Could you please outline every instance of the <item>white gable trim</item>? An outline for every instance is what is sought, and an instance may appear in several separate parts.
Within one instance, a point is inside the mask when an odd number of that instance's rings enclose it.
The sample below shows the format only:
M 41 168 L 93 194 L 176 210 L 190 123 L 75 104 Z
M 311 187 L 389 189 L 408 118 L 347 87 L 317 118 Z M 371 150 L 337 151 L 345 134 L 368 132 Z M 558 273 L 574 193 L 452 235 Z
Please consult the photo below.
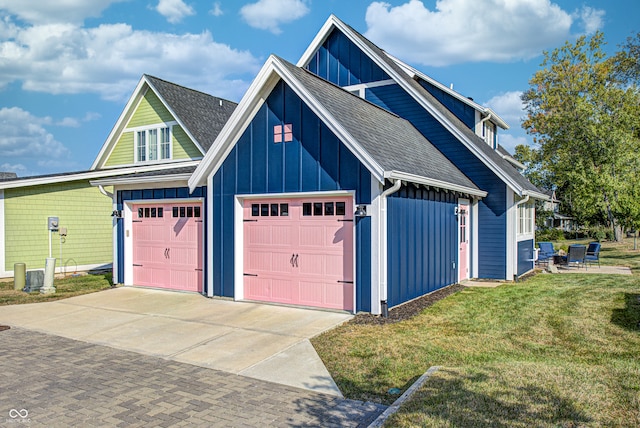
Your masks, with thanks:
M 200 165 L 189 180 L 189 186 L 192 191 L 218 170 L 238 140 L 279 80 L 283 80 L 319 118 L 355 155 L 378 181 L 384 182 L 384 170 L 360 145 L 354 137 L 343 127 L 338 123 L 330 112 L 304 88 L 302 84 L 290 73 L 277 57 L 271 56 L 267 61 L 212 146 Z
M 300 67 L 304 67 L 311 59 L 315 53 L 330 34 L 333 28 L 337 28 L 354 43 L 357 47 L 368 55 L 370 59 L 382 69 L 393 79 L 423 107 L 428 112 L 437 120 L 453 135 L 461 142 L 480 160 L 510 188 L 519 195 L 523 195 L 528 192 L 524 189 L 490 159 L 485 157 L 483 153 L 469 140 L 467 136 L 450 121 L 437 109 L 419 93 L 406 82 L 400 75 L 375 53 L 358 37 L 354 35 L 351 29 L 334 15 L 331 15 L 325 23 L 320 31 L 309 46 L 297 64 Z
M 483 198 L 487 196 L 489 192 L 454 184 L 440 180 L 428 178 L 412 174 L 396 171 L 389 171 L 384 174 L 386 179 L 387 178 L 394 180 L 400 180 L 418 184 L 422 184 L 427 186 L 454 191 L 455 191 L 477 197 Z
M 174 120 L 171 122 L 178 124 L 187 135 L 202 154 L 204 155 L 205 151 L 200 143 L 194 137 L 186 126 L 181 122 L 179 118 L 156 89 L 149 81 L 145 75 L 143 75 L 113 128 L 102 147 L 90 169 L 93 170 L 104 167 L 105 162 L 109 159 L 122 133 L 129 130 L 126 126 L 149 89 L 159 98 L 163 105 L 169 112 L 172 116 Z

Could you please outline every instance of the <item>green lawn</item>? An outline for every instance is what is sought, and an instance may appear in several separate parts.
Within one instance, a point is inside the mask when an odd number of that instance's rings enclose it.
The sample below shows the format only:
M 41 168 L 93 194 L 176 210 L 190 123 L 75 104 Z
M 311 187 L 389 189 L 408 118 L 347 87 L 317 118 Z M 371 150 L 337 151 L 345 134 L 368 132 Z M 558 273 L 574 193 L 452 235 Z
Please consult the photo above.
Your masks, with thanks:
M 443 366 L 388 422 L 387 426 L 493 426 L 504 427 L 640 426 L 640 277 L 609 275 L 562 275 L 540 274 L 521 282 L 503 285 L 497 288 L 468 288 L 439 302 L 411 320 L 385 326 L 345 324 L 314 339 L 313 343 L 343 393 L 350 398 L 391 403 L 398 397 L 387 393 L 390 388 L 406 389 L 431 366 Z M 606 263 L 640 267 L 640 252 L 633 252 L 622 245 L 605 245 L 602 257 Z
M 52 294 L 41 294 L 38 292 L 27 293 L 20 291 L 14 291 L 14 285 L 13 281 L 7 282 L 0 282 L 0 306 L 5 305 L 32 303 L 57 300 L 107 289 L 112 286 L 112 276 L 110 272 L 105 274 L 85 275 L 54 280 L 54 285 L 57 291 Z

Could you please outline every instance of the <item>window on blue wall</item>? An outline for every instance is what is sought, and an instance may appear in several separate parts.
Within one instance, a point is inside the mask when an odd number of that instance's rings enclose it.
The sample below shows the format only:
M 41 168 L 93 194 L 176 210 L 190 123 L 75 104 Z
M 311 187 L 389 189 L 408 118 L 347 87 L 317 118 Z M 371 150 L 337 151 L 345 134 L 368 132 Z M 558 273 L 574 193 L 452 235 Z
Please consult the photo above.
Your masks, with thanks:
M 527 203 L 518 206 L 518 235 L 524 235 L 533 234 L 533 228 L 535 216 L 535 209 L 533 204 Z
M 274 125 L 274 143 L 290 142 L 293 141 L 293 137 L 292 124 L 286 124 L 282 125 Z

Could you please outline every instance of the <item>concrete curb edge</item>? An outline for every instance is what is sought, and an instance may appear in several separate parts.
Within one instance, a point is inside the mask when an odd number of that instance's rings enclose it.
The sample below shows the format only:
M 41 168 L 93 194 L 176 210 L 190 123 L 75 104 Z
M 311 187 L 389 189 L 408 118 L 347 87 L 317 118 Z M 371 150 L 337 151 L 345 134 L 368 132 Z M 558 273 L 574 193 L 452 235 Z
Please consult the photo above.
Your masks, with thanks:
M 396 412 L 402 404 L 406 401 L 428 380 L 431 375 L 439 370 L 442 366 L 432 366 L 415 382 L 390 406 L 374 421 L 367 428 L 380 428 L 390 416 Z

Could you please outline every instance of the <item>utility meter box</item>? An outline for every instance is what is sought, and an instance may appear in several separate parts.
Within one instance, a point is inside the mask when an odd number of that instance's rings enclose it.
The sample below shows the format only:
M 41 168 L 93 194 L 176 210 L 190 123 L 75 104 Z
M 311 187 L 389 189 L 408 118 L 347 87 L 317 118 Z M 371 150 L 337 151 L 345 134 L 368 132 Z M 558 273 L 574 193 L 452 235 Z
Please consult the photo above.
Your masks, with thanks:
M 59 218 L 57 217 L 48 217 L 48 230 L 51 231 L 57 231 L 59 227 Z

